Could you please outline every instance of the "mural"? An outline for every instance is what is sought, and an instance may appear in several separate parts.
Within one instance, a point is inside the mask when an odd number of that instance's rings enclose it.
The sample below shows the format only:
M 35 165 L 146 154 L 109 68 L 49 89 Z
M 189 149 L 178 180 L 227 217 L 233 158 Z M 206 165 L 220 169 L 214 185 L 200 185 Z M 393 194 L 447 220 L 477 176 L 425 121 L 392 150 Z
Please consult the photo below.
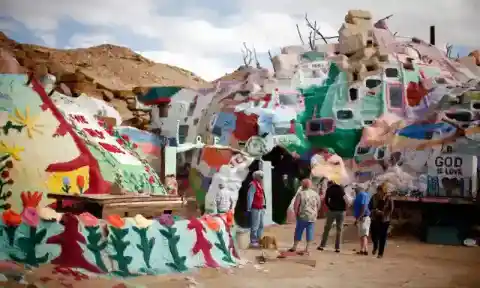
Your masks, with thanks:
M 218 81 L 215 88 L 201 95 L 190 93 L 189 99 L 198 99 L 193 103 L 210 103 L 199 108 L 193 108 L 195 115 L 201 115 L 197 127 L 189 130 L 189 137 L 200 134 L 205 140 L 217 136 L 220 144 L 243 152 L 253 159 L 264 158 L 276 145 L 285 148 L 294 158 L 308 164 L 311 175 L 319 179 L 327 178 L 343 184 L 365 183 L 375 179 L 393 179 L 402 176 L 404 181 L 396 181 L 398 193 L 411 194 L 425 186 L 425 196 L 476 197 L 477 170 L 470 167 L 476 167 L 479 144 L 478 140 L 480 113 L 480 89 L 478 76 L 462 64 L 447 57 L 446 53 L 419 39 L 399 40 L 383 25 L 373 25 L 370 12 L 350 10 L 339 32 L 339 43 L 316 47 L 316 52 L 302 46 L 288 47 L 272 59 L 276 78 L 266 69 L 247 68 L 242 81 Z M 230 165 L 236 154 L 212 149 L 196 151 L 190 177 L 200 203 L 207 201 L 206 206 L 212 206 L 211 200 L 216 190 L 213 180 L 218 174 L 229 175 L 226 169 L 230 167 L 235 175 L 248 177 L 248 165 L 241 166 L 242 172 Z M 154 120 L 153 126 L 168 122 L 172 126 L 178 114 L 174 109 L 186 97 L 184 91 L 167 95 L 171 110 Z M 451 164 L 435 164 L 451 158 L 450 154 L 460 158 L 451 163 L 460 167 L 443 167 Z M 452 177 L 452 173 L 463 174 L 462 181 Z M 167 132 L 173 137 L 182 133 Z M 217 159 L 205 161 L 205 157 Z M 247 178 L 238 178 L 237 183 Z M 294 197 L 287 192 L 285 197 Z M 424 179 L 421 184 L 416 179 Z
M 140 215 L 130 218 L 122 218 L 117 215 L 110 215 L 103 221 L 87 213 L 77 216 L 70 214 L 59 214 L 49 208 L 37 207 L 42 197 L 40 192 L 30 193 L 21 193 L 23 209 L 19 215 L 12 210 L 3 211 L 0 221 L 0 261 L 12 261 L 33 268 L 43 264 L 53 264 L 58 269 L 73 269 L 79 275 L 84 273 L 107 274 L 112 276 L 123 277 L 181 272 L 197 267 L 227 267 L 235 265 L 238 259 L 231 228 L 233 222 L 232 213 L 175 221 L 172 215 L 165 214 L 157 219 L 149 220 Z
M 2 132 L 0 136 L 0 155 L 1 167 L 0 204 L 2 209 L 18 210 L 21 206 L 21 193 L 25 191 L 42 191 L 41 207 L 49 204 L 46 193 L 89 193 L 93 194 L 110 193 L 110 187 L 117 174 L 121 173 L 123 177 L 122 187 L 127 191 L 157 194 L 166 193 L 157 175 L 137 151 L 138 147 L 113 127 L 107 127 L 74 99 L 55 92 L 49 97 L 39 82 L 25 75 L 9 74 L 1 74 L 0 79 L 0 122 L 2 126 Z

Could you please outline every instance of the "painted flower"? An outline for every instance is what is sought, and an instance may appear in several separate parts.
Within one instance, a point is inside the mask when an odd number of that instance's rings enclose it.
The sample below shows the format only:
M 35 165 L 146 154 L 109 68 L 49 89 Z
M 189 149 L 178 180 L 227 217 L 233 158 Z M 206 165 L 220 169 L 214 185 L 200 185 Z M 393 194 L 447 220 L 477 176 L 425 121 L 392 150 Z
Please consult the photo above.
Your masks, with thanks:
M 114 227 L 118 228 L 122 228 L 125 224 L 125 222 L 119 215 L 115 214 L 113 215 L 111 215 L 107 216 L 106 220 Z
M 204 222 L 205 222 L 208 228 L 215 232 L 218 232 L 220 230 L 220 226 L 219 224 L 213 217 L 209 216 L 206 216 L 202 217 Z
M 146 165 L 148 166 L 145 166 L 145 170 L 148 174 L 151 170 L 150 166 Z
M 153 222 L 152 220 L 146 219 L 143 215 L 139 214 L 137 214 L 134 218 L 134 220 L 136 224 L 137 227 L 142 228 L 146 228 L 150 226 Z
M 27 224 L 28 226 L 33 227 L 37 227 L 39 223 L 40 219 L 39 215 L 35 207 L 25 207 L 21 215 L 22 217 L 23 222 Z
M 121 135 L 121 138 L 127 142 L 131 141 L 130 140 L 129 136 L 125 134 Z
M 11 160 L 7 160 L 5 164 L 6 168 L 11 169 L 13 168 L 13 162 Z
M 169 227 L 173 226 L 175 221 L 171 214 L 162 214 L 158 219 L 159 223 L 164 226 Z
M 6 184 L 11 185 L 15 184 L 14 183 L 14 180 L 13 179 L 9 179 L 6 183 Z
M 153 176 L 151 176 L 148 178 L 148 182 L 151 184 L 154 184 L 155 182 L 155 180 Z
M 9 178 L 10 175 L 9 171 L 5 170 L 1 173 L 1 176 L 0 174 L 1 178 L 5 179 Z
M 139 148 L 137 147 L 139 146 L 135 143 L 133 143 L 132 147 L 135 149 Z
M 43 193 L 37 191 L 33 192 L 27 191 L 21 193 L 21 200 L 24 208 L 30 207 L 32 208 L 36 208 L 39 204 L 42 199 L 42 197 Z
M 81 189 L 83 189 L 85 186 L 85 177 L 82 175 L 78 175 L 76 179 L 77 186 Z
M 17 161 L 19 161 L 21 160 L 20 153 L 24 151 L 25 150 L 24 147 L 14 145 L 10 146 L 5 143 L 4 141 L 0 141 L 0 154 L 5 154 L 9 155 L 14 159 Z M 13 167 L 13 162 L 11 166 Z
M 98 218 L 97 218 L 91 214 L 87 212 L 85 212 L 81 214 L 80 213 L 79 217 L 81 221 L 82 221 L 84 225 L 88 227 L 93 226 L 97 226 L 99 221 Z
M 30 108 L 27 106 L 25 109 L 25 113 L 23 116 L 22 114 L 18 108 L 15 109 L 15 114 L 10 116 L 9 115 L 9 120 L 21 125 L 24 125 L 27 132 L 27 134 L 29 138 L 33 138 L 33 132 L 35 132 L 39 134 L 43 134 L 43 132 L 39 129 L 43 127 L 43 125 L 35 123 L 37 122 L 38 116 L 30 116 Z
M 65 175 L 62 179 L 63 185 L 68 186 L 70 185 L 70 178 L 66 176 Z
M 226 223 L 229 227 L 233 226 L 234 220 L 233 210 L 229 210 L 226 214 Z
M 8 226 L 19 226 L 22 222 L 22 216 L 12 210 L 9 209 L 9 210 L 4 211 L 2 215 L 3 223 L 7 225 Z
M 117 138 L 116 141 L 118 144 L 123 145 L 124 143 L 124 142 L 121 138 Z

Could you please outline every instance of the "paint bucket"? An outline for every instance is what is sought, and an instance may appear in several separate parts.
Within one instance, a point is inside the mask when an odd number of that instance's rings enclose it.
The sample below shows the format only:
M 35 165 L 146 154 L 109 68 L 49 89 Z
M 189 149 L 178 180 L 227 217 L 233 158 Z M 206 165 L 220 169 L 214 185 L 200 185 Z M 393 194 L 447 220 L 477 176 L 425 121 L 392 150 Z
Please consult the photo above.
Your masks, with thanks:
M 244 229 L 238 228 L 236 232 L 236 241 L 239 249 L 248 249 L 250 244 L 250 230 L 248 229 Z

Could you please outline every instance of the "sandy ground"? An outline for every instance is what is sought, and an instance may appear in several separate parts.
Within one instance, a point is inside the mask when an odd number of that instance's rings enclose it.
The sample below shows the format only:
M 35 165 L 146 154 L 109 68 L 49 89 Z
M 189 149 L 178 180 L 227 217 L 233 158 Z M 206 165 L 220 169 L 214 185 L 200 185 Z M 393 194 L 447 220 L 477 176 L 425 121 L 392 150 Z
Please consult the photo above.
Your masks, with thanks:
M 480 287 L 480 247 L 472 248 L 434 245 L 421 243 L 414 239 L 390 239 L 383 259 L 378 259 L 371 256 L 357 256 L 353 250 L 358 247 L 355 238 L 355 228 L 352 224 L 346 228 L 345 239 L 341 254 L 335 253 L 331 250 L 313 252 L 309 257 L 316 260 L 317 264 L 315 268 L 285 260 L 255 266 L 251 264 L 244 267 L 234 269 L 230 272 L 220 271 L 204 270 L 193 276 L 200 285 L 207 287 L 280 287 L 290 287 L 329 288 L 346 287 L 350 288 L 361 287 L 417 287 L 426 288 Z M 274 234 L 281 243 L 282 248 L 288 248 L 293 234 L 293 225 L 273 227 L 268 233 Z M 323 220 L 319 220 L 316 227 L 317 246 L 323 229 Z M 243 253 L 247 259 L 253 260 L 261 252 L 250 250 Z M 331 233 L 330 244 L 333 244 L 334 233 Z
M 480 287 L 480 247 L 459 247 L 425 244 L 413 239 L 390 238 L 384 259 L 378 259 L 371 256 L 356 256 L 354 250 L 358 246 L 355 239 L 356 229 L 351 223 L 346 229 L 342 253 L 338 254 L 328 249 L 322 252 L 314 250 L 309 257 L 299 256 L 295 258 L 316 260 L 316 268 L 297 263 L 294 258 L 284 259 L 257 265 L 255 257 L 261 255 L 262 251 L 256 250 L 242 251 L 243 259 L 251 261 L 234 269 L 203 269 L 185 274 L 158 276 L 148 276 L 126 279 L 127 286 L 92 279 L 83 281 L 63 280 L 73 285 L 63 285 L 61 281 L 50 281 L 36 287 L 116 287 L 149 287 L 176 288 L 186 287 L 209 288 L 222 287 L 263 288 L 268 287 L 291 288 L 337 288 L 342 287 L 353 288 L 374 287 L 443 288 Z M 294 225 L 270 227 L 265 233 L 276 236 L 281 249 L 290 248 Z M 37 284 L 40 277 L 51 276 L 52 267 L 45 265 L 27 277 Z M 316 247 L 321 236 L 324 220 L 319 220 L 316 226 Z M 330 244 L 333 244 L 334 233 L 331 233 Z M 264 251 L 271 256 L 275 251 Z M 8 285 L 5 287 L 26 287 Z

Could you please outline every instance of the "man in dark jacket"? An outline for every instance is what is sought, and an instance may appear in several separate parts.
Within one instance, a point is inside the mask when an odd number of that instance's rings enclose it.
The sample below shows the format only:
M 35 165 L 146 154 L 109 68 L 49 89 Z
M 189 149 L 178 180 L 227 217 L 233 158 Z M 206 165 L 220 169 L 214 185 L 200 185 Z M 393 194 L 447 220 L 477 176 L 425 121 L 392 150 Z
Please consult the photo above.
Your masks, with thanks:
M 340 246 L 342 239 L 343 228 L 343 224 L 345 219 L 347 204 L 346 195 L 343 187 L 339 185 L 332 182 L 329 182 L 325 197 L 325 203 L 328 209 L 323 233 L 321 243 L 317 250 L 323 251 L 327 243 L 328 237 L 334 221 L 336 224 L 336 233 L 335 248 L 335 252 L 340 253 Z

